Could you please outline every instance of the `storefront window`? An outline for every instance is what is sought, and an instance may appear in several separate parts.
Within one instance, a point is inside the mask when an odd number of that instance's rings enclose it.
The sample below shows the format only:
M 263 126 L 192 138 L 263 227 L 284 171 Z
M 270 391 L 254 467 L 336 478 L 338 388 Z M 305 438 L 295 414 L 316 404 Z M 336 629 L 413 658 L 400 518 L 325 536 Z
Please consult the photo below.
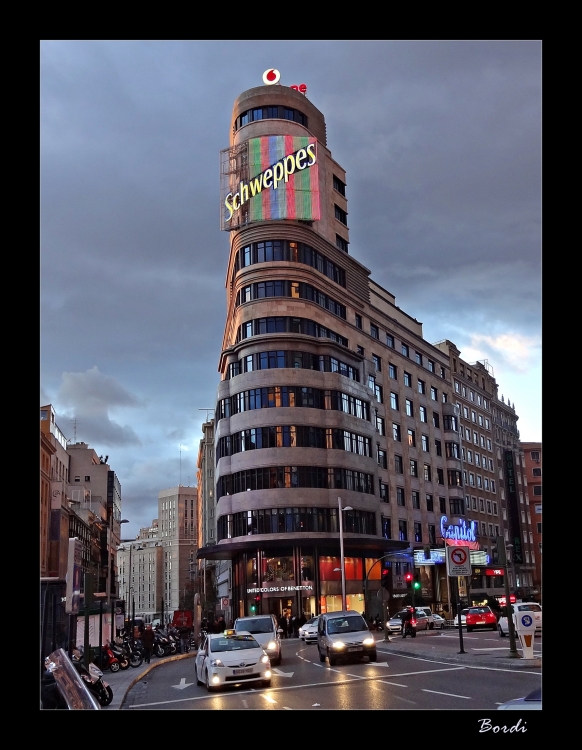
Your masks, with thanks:
M 264 583 L 285 582 L 293 582 L 295 579 L 293 561 L 292 556 L 284 557 L 265 557 L 262 562 L 263 572 L 262 579 Z
M 322 556 L 319 562 L 320 577 L 322 581 L 330 581 L 341 580 L 340 557 Z M 354 580 L 363 581 L 363 568 L 361 558 L 344 557 L 345 567 L 345 576 L 346 580 Z

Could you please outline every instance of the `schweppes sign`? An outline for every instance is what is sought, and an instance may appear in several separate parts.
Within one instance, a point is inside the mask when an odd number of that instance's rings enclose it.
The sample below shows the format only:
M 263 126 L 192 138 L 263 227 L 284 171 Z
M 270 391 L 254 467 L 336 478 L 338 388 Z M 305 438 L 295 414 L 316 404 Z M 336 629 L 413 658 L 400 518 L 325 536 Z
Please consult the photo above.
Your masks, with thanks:
M 311 137 L 279 136 L 266 136 L 248 140 L 246 153 L 237 150 L 236 169 L 227 175 L 222 188 L 222 228 L 226 230 L 234 229 L 253 221 L 290 219 L 303 220 L 320 220 L 320 210 L 316 139 Z

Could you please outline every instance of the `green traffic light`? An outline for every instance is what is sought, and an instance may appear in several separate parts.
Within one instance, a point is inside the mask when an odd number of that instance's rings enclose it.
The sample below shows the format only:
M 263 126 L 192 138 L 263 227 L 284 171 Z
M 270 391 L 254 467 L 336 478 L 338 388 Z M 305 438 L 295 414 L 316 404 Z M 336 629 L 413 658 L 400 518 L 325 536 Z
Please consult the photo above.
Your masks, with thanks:
M 417 590 L 421 588 L 421 586 L 420 582 L 414 582 L 413 587 L 413 588 Z

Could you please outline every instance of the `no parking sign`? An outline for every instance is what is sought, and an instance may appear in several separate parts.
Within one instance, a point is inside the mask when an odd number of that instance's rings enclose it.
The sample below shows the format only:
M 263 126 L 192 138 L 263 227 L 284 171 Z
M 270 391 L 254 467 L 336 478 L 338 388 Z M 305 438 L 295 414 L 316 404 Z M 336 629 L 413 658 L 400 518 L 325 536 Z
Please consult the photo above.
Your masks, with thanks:
M 447 567 L 447 574 L 449 577 L 468 576 L 472 575 L 470 556 L 470 547 L 463 545 L 452 545 L 447 547 L 446 563 Z

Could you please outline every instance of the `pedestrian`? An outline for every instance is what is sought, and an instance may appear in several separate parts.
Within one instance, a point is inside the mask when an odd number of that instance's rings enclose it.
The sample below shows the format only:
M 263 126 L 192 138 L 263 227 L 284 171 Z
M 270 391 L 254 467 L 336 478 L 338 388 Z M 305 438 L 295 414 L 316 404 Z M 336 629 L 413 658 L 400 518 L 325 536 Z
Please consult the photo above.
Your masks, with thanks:
M 148 624 L 143 634 L 142 638 L 142 642 L 144 649 L 144 659 L 145 663 L 150 663 L 151 656 L 153 651 L 155 639 L 155 634 L 151 624 Z
M 282 638 L 287 638 L 287 625 L 286 610 L 285 610 L 282 615 L 279 619 L 279 626 L 282 631 Z
M 189 649 L 190 628 L 187 627 L 184 623 L 178 630 L 180 641 L 180 645 L 181 653 L 187 653 Z

